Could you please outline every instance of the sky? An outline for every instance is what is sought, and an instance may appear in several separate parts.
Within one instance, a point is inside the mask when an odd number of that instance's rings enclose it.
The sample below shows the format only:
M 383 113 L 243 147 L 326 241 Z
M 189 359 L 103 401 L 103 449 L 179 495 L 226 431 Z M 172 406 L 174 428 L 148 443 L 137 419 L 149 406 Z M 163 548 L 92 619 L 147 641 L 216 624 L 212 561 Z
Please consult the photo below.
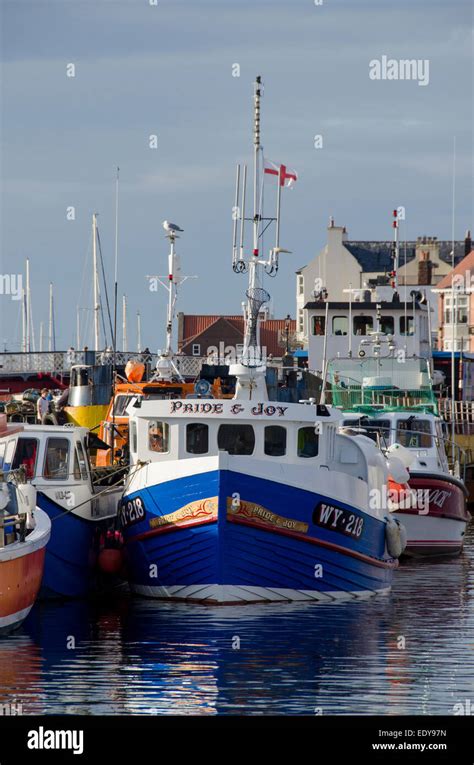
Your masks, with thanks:
M 262 105 L 262 141 L 266 158 L 298 170 L 296 187 L 283 191 L 280 244 L 292 253 L 281 256 L 279 275 L 264 284 L 272 295 L 275 318 L 295 314 L 295 271 L 314 257 L 324 245 L 329 217 L 347 228 L 350 240 L 390 240 L 392 208 L 402 205 L 407 211 L 400 238 L 413 239 L 422 234 L 450 240 L 453 227 L 453 146 L 456 142 L 454 228 L 457 240 L 473 225 L 473 148 L 472 3 L 468 0 L 322 0 L 209 0 L 105 0 L 0 0 L 1 50 L 0 276 L 24 273 L 25 258 L 30 258 L 35 344 L 39 350 L 40 321 L 47 335 L 49 281 L 54 285 L 57 349 L 76 345 L 76 316 L 80 308 L 81 344 L 92 347 L 91 215 L 97 213 L 105 269 L 112 300 L 114 274 L 116 166 L 120 166 L 118 295 L 127 295 L 129 350 L 136 349 L 136 313 L 141 311 L 142 345 L 154 350 L 164 346 L 166 292 L 150 292 L 147 274 L 166 274 L 168 245 L 161 223 L 167 218 L 185 229 L 178 243 L 183 273 L 199 277 L 182 285 L 177 309 L 189 313 L 239 313 L 247 281 L 231 270 L 232 220 L 236 162 L 252 162 L 252 98 L 255 75 L 261 74 L 265 87 Z M 370 79 L 369 63 L 383 58 L 429 60 L 429 81 Z M 0 293 L 0 347 L 18 351 L 21 341 L 20 302 Z M 265 199 L 272 201 L 273 189 L 266 183 Z M 73 63 L 76 76 L 67 77 L 67 66 Z M 322 148 L 315 148 L 315 135 L 322 135 Z M 156 148 L 150 148 L 150 135 L 157 135 Z M 67 209 L 73 207 L 75 218 L 68 221 Z

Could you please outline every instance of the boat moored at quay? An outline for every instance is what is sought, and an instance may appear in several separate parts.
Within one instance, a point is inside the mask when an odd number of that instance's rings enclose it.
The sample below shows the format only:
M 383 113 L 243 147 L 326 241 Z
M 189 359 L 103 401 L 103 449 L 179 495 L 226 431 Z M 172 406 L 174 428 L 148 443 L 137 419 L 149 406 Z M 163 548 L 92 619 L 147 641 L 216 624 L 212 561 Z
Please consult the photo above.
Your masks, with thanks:
M 120 513 L 131 589 L 140 595 L 220 604 L 310 600 L 328 602 L 348 598 L 362 598 L 388 591 L 403 545 L 403 528 L 382 509 L 369 502 L 373 493 L 382 493 L 388 484 L 389 463 L 368 436 L 338 433 L 343 417 L 336 409 L 316 404 L 313 398 L 293 404 L 269 399 L 265 380 L 266 364 L 259 341 L 260 311 L 271 297 L 261 285 L 263 273 L 276 276 L 281 249 L 279 241 L 281 190 L 288 178 L 297 179 L 283 164 L 278 172 L 277 219 L 264 219 L 259 206 L 259 168 L 263 166 L 260 141 L 260 112 L 261 80 L 256 78 L 254 98 L 254 182 L 253 251 L 246 257 L 243 244 L 246 168 L 237 171 L 235 208 L 240 212 L 240 248 L 237 244 L 237 220 L 234 226 L 233 271 L 248 274 L 245 310 L 245 334 L 242 355 L 228 370 L 236 379 L 235 396 L 228 400 L 184 400 L 166 401 L 138 398 L 128 406 L 131 469 Z M 276 241 L 267 258 L 259 251 L 263 221 L 276 221 Z M 242 177 L 242 206 L 238 197 Z
M 0 471 L 0 635 L 18 628 L 27 616 L 34 604 L 39 591 L 43 575 L 46 546 L 50 538 L 51 524 L 48 515 L 36 506 L 36 490 L 25 481 L 24 471 L 18 470 L 6 474 Z

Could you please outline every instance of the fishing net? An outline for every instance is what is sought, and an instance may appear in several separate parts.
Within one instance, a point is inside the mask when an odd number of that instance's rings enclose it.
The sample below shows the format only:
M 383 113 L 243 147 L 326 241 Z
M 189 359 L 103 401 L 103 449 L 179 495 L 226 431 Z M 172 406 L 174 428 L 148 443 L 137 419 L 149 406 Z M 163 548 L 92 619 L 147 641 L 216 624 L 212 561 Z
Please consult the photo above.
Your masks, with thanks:
M 258 317 L 261 307 L 270 300 L 270 294 L 262 288 L 258 287 L 250 288 L 246 291 L 246 296 L 248 300 L 248 312 L 246 334 L 246 352 L 242 361 L 246 366 L 258 366 L 262 361 L 258 338 Z

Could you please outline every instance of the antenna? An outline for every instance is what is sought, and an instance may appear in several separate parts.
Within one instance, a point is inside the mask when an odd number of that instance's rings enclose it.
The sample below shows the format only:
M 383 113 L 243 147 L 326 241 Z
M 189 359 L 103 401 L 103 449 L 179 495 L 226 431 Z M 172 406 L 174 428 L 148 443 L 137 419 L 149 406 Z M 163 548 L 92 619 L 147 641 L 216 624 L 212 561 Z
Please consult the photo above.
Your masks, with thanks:
M 141 352 L 141 316 L 140 311 L 137 311 L 137 348 L 138 352 Z
M 30 353 L 31 349 L 31 339 L 30 335 L 31 327 L 31 300 L 30 277 L 30 270 L 29 257 L 26 260 L 26 327 L 25 348 L 26 352 Z
M 122 351 L 125 352 L 127 351 L 127 303 L 126 296 L 127 295 L 123 294 L 122 303 Z
M 163 227 L 166 232 L 166 237 L 170 243 L 170 250 L 168 258 L 168 276 L 155 276 L 147 275 L 147 279 L 153 279 L 160 283 L 168 293 L 167 321 L 166 326 L 166 349 L 161 353 L 156 366 L 156 372 L 152 379 L 171 380 L 174 376 L 181 382 L 185 382 L 174 361 L 174 351 L 172 347 L 172 334 L 178 290 L 179 286 L 189 279 L 198 277 L 181 275 L 180 262 L 175 250 L 175 240 L 179 238 L 178 233 L 184 231 L 177 225 L 164 220 Z

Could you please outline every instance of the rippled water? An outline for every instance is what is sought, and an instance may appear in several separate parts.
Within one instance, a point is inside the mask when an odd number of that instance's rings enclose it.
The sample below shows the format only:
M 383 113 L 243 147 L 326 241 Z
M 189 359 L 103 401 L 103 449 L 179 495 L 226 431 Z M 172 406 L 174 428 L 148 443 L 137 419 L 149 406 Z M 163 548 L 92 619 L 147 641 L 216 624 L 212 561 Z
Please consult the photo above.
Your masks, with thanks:
M 392 595 L 364 602 L 333 605 L 308 604 L 219 607 L 166 603 L 123 597 L 95 604 L 82 602 L 37 604 L 20 632 L 0 640 L 0 704 L 21 704 L 23 714 L 64 713 L 93 714 L 378 714 L 452 714 L 454 704 L 474 700 L 474 530 L 471 526 L 464 554 L 454 561 L 406 563 L 397 571 Z

